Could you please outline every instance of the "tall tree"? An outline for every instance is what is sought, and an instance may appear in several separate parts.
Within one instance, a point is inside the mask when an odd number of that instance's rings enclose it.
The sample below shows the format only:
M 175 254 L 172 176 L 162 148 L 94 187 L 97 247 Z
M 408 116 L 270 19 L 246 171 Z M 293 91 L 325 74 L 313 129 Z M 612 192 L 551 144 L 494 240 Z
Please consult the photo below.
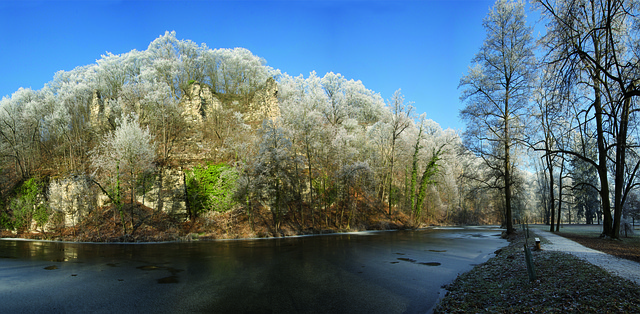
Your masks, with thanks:
M 511 171 L 514 164 L 512 153 L 521 135 L 523 121 L 527 114 L 526 109 L 533 80 L 535 60 L 533 53 L 532 29 L 526 25 L 526 17 L 523 3 L 504 0 L 498 0 L 483 22 L 487 36 L 479 52 L 473 60 L 475 65 L 469 69 L 469 73 L 461 79 L 460 86 L 464 88 L 461 99 L 466 100 L 466 106 L 461 112 L 462 118 L 467 121 L 468 128 L 465 134 L 465 140 L 470 149 L 483 157 L 488 164 L 500 159 L 499 167 L 495 169 L 503 179 L 505 215 L 505 225 L 509 234 L 514 232 L 512 218 L 512 176 Z M 502 151 L 498 154 L 491 150 L 498 147 Z
M 299 154 L 304 155 L 306 165 L 308 193 L 307 204 L 311 211 L 311 217 L 312 225 L 315 225 L 315 210 L 317 193 L 315 194 L 314 182 L 316 182 L 319 170 L 319 153 L 322 139 L 327 131 L 323 126 L 324 117 L 317 109 L 319 103 L 325 101 L 324 93 L 320 84 L 320 80 L 314 72 L 310 74 L 309 78 L 305 79 L 301 75 L 294 78 L 285 75 L 280 82 L 278 97 L 282 108 L 281 112 L 287 128 L 291 132 L 291 136 L 294 146 L 294 150 L 298 150 Z M 304 214 L 301 219 L 304 225 Z
M 640 96 L 638 54 L 637 20 L 638 6 L 636 1 L 612 0 L 538 0 L 544 15 L 549 18 L 548 31 L 544 41 L 548 50 L 546 57 L 548 63 L 557 66 L 557 89 L 582 89 L 584 99 L 580 113 L 585 116 L 583 124 L 595 124 L 598 153 L 597 160 L 591 159 L 578 152 L 567 152 L 592 164 L 597 169 L 600 180 L 600 194 L 604 217 L 602 235 L 615 238 L 619 237 L 619 227 L 624 201 L 634 184 L 632 179 L 640 166 L 640 163 L 629 164 L 626 156 L 633 147 L 639 144 L 629 137 L 633 112 L 638 111 L 636 98 Z M 614 182 L 613 205 L 613 214 L 611 210 L 609 183 L 609 160 L 613 161 L 612 173 Z
M 292 143 L 286 136 L 283 129 L 271 120 L 265 120 L 260 131 L 262 136 L 259 146 L 258 156 L 253 169 L 253 183 L 259 199 L 264 204 L 269 206 L 273 219 L 274 233 L 278 233 L 283 216 L 287 211 L 287 206 L 294 196 L 292 193 L 296 189 L 295 185 L 297 181 L 294 172 L 295 163 L 300 161 L 291 154 Z
M 391 139 L 391 144 L 389 160 L 390 162 L 388 180 L 389 180 L 388 187 L 388 203 L 389 215 L 392 215 L 392 196 L 393 190 L 394 168 L 397 143 L 400 136 L 408 127 L 412 125 L 412 117 L 413 107 L 409 104 L 405 104 L 404 97 L 400 92 L 400 88 L 394 92 L 392 97 L 388 102 L 389 108 L 392 114 L 390 123 Z
M 115 185 L 115 189 L 110 193 L 99 184 L 100 187 L 113 202 L 122 219 L 124 233 L 126 234 L 126 228 L 122 208 L 120 188 L 121 186 L 121 178 L 129 185 L 130 195 L 131 224 L 134 229 L 133 218 L 133 211 L 135 200 L 135 187 L 138 176 L 146 171 L 153 169 L 153 162 L 155 158 L 155 150 L 152 136 L 148 129 L 144 129 L 140 127 L 137 116 L 129 116 L 122 120 L 116 130 L 106 135 L 101 144 L 92 151 L 92 163 L 95 168 L 100 171 L 102 176 Z
M 544 151 L 543 159 L 544 159 L 545 180 L 542 180 L 549 186 L 545 190 L 549 198 L 545 201 L 548 211 L 548 221 L 550 225 L 550 231 L 554 232 L 555 216 L 555 195 L 554 167 L 556 154 L 554 154 L 552 149 L 555 147 L 556 143 L 554 129 L 555 131 L 554 123 L 558 110 L 554 110 L 553 104 L 555 104 L 554 93 L 548 93 L 543 78 L 541 88 L 535 90 L 534 95 L 534 101 L 539 111 L 535 114 L 537 120 L 540 122 L 539 127 L 541 131 L 541 142 L 543 147 L 539 149 Z

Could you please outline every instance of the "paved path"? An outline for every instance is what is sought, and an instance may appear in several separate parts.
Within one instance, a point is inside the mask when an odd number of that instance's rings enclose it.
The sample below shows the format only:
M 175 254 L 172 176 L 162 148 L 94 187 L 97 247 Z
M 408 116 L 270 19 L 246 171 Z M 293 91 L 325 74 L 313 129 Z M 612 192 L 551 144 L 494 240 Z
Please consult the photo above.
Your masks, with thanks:
M 551 242 L 551 244 L 543 244 L 542 247 L 545 250 L 566 252 L 602 268 L 611 273 L 630 280 L 640 285 L 640 263 L 624 259 L 595 250 L 586 247 L 569 239 L 559 236 L 550 232 L 537 229 L 530 229 L 535 233 Z

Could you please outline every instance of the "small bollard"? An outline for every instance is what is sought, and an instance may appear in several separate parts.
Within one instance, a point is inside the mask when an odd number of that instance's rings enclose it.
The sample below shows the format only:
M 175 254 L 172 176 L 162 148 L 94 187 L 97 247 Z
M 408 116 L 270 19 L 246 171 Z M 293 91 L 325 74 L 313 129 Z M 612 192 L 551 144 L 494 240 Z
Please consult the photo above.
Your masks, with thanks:
M 541 250 L 541 243 L 540 239 L 536 237 L 535 240 L 535 250 L 537 251 Z

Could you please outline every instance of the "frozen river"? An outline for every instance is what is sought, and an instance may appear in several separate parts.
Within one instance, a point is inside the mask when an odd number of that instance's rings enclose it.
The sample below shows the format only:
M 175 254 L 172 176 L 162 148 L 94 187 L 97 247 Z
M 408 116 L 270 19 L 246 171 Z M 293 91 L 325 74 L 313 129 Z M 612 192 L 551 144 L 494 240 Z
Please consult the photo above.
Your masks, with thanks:
M 438 300 L 442 285 L 449 283 L 458 275 L 487 260 L 495 250 L 507 244 L 499 235 L 501 231 L 494 227 L 470 227 L 466 228 L 442 228 L 413 231 L 371 232 L 290 238 L 149 244 L 88 244 L 9 240 L 0 240 L 0 313 L 281 313 L 427 313 Z

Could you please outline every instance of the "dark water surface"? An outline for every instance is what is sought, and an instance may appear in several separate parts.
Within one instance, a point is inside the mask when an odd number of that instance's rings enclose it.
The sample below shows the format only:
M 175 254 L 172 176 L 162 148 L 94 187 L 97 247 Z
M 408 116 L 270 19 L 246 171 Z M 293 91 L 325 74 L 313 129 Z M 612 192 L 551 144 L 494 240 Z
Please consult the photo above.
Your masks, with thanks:
M 499 237 L 500 230 L 492 227 L 469 227 L 387 232 L 370 232 L 294 238 L 151 244 L 89 244 L 4 240 L 0 240 L 0 313 L 125 313 L 130 312 L 169 313 L 427 313 L 437 301 L 442 286 L 452 281 L 456 276 L 491 257 L 496 249 L 508 243 Z

